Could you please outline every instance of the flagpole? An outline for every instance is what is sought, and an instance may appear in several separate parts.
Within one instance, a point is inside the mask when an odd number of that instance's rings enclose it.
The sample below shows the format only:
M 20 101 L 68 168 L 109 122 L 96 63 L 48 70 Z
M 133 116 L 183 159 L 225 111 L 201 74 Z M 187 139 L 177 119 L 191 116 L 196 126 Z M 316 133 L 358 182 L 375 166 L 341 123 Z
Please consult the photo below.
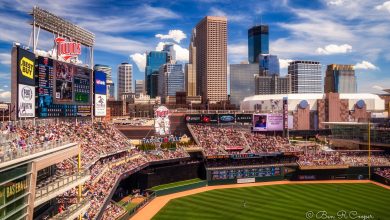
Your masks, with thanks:
M 370 135 L 371 135 L 370 130 L 370 119 L 368 122 L 368 160 L 369 176 L 369 180 L 371 180 L 371 143 L 370 138 L 371 140 Z

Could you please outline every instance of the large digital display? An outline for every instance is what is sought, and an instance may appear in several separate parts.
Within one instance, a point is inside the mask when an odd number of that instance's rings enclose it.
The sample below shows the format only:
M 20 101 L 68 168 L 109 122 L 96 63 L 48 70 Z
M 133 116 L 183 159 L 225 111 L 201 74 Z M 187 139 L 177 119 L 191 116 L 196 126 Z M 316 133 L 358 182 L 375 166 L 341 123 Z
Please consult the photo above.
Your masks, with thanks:
M 87 116 L 91 116 L 91 90 L 90 84 L 91 70 L 73 65 L 53 60 L 49 58 L 39 57 L 37 61 L 38 65 L 37 73 L 38 71 L 38 99 L 37 103 L 38 109 L 38 117 L 66 117 Z
M 283 130 L 283 114 L 255 114 L 253 117 L 253 131 L 279 131 Z
M 244 178 L 263 177 L 280 176 L 281 174 L 281 168 L 279 167 L 263 167 L 259 168 L 252 168 L 236 169 L 216 170 L 212 170 L 211 173 L 211 179 L 214 180 L 222 180 L 231 179 Z
M 94 74 L 94 78 L 95 94 L 100 94 L 105 95 L 107 94 L 106 77 L 106 73 L 101 71 L 95 71 Z

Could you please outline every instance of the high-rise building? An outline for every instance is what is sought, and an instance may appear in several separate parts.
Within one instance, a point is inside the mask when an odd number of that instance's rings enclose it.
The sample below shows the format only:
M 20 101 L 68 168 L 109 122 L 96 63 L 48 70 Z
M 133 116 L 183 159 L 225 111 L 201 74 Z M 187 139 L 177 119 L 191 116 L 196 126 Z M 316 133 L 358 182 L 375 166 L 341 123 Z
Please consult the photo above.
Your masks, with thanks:
M 312 61 L 294 61 L 289 63 L 288 69 L 288 73 L 291 77 L 292 93 L 322 93 L 323 91 L 322 75 L 321 70 L 321 66 L 320 62 Z
M 193 97 L 197 96 L 197 85 L 196 60 L 196 49 L 195 42 L 196 30 L 195 28 L 193 29 L 189 48 L 189 63 L 185 65 L 185 84 L 187 96 Z
M 118 67 L 118 87 L 117 91 L 118 97 L 117 95 L 118 100 L 127 100 L 133 94 L 132 90 L 132 86 L 133 70 L 132 64 L 126 63 L 121 63 Z
M 253 64 L 231 64 L 230 67 L 230 103 L 240 107 L 240 102 L 246 97 L 255 95 L 255 85 L 254 81 L 259 72 L 259 65 L 255 63 Z
M 197 90 L 198 94 L 202 96 L 202 102 L 209 102 L 213 103 L 227 100 L 227 18 L 225 17 L 205 16 L 196 26 L 196 33 L 194 41 L 196 48 L 196 60 Z
M 291 93 L 291 80 L 289 75 L 282 77 L 275 75 L 261 76 L 257 75 L 256 77 L 255 75 L 255 94 L 258 95 L 280 94 L 287 94 Z
M 159 70 L 160 66 L 168 62 L 168 55 L 167 51 L 152 51 L 147 54 L 145 72 L 145 78 L 146 92 L 151 98 L 155 98 L 157 95 L 158 82 L 158 78 Z
M 159 82 L 158 89 L 158 94 L 161 98 L 164 103 L 166 98 L 168 96 L 172 97 L 176 96 L 176 92 L 184 92 L 184 76 L 182 64 L 174 64 L 169 63 L 162 65 L 160 68 L 158 82 Z
M 357 91 L 356 77 L 353 65 L 348 65 L 332 64 L 327 66 L 325 81 L 324 92 L 327 93 L 331 92 L 336 93 L 356 93 Z
M 176 51 L 174 49 L 174 44 L 172 43 L 167 43 L 165 44 L 164 44 L 162 52 L 163 51 L 164 51 L 168 53 L 168 57 L 167 62 L 173 61 L 174 63 L 176 60 Z
M 109 66 L 100 64 L 96 64 L 94 67 L 94 70 L 97 71 L 101 71 L 106 73 L 106 77 L 107 93 L 107 99 L 110 100 L 115 100 L 115 88 L 114 83 L 112 77 L 112 68 Z
M 145 87 L 144 80 L 135 80 L 135 94 L 138 98 L 142 93 L 144 96 L 145 92 Z
M 258 25 L 260 26 L 255 26 L 249 29 L 248 32 L 248 59 L 250 63 L 258 63 L 259 61 L 259 57 L 257 57 L 261 54 L 269 54 L 269 29 L 268 25 Z
M 279 59 L 278 58 L 276 55 L 264 54 L 259 54 L 258 56 L 259 70 L 260 72 L 258 73 L 262 76 L 266 76 L 279 75 L 280 73 Z

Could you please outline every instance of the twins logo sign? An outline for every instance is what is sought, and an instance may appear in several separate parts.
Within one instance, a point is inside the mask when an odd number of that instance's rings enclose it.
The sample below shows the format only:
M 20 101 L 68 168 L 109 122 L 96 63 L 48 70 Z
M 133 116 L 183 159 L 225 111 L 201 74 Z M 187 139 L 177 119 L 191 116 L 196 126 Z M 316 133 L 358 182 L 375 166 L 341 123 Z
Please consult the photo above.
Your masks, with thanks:
M 35 87 L 21 84 L 19 84 L 18 105 L 19 118 L 20 117 L 35 117 Z
M 95 94 L 95 116 L 106 116 L 106 95 Z

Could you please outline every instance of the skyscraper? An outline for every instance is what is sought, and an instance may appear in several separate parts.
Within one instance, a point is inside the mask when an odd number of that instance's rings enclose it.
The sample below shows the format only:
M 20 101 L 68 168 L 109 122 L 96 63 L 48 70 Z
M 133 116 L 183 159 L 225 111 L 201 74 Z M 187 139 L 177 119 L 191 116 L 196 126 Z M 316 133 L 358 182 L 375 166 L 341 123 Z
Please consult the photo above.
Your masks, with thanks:
M 114 83 L 112 77 L 112 68 L 109 66 L 100 64 L 96 64 L 94 67 L 94 70 L 97 71 L 101 71 L 106 73 L 106 77 L 107 93 L 107 99 L 110 100 L 114 100 L 115 98 L 115 88 Z
M 144 80 L 135 80 L 135 94 L 138 98 L 142 93 L 144 96 L 145 92 L 145 87 Z
M 230 100 L 231 104 L 235 104 L 236 106 L 240 106 L 240 102 L 244 100 L 244 98 L 250 96 L 255 95 L 255 85 L 254 80 L 256 75 L 257 76 L 259 72 L 259 65 L 255 63 L 256 64 L 230 64 Z
M 117 92 L 118 94 L 118 100 L 125 100 L 129 98 L 132 92 L 132 77 L 133 73 L 132 69 L 132 64 L 126 63 L 121 63 L 118 67 L 118 88 Z
M 160 68 L 158 82 L 158 94 L 161 98 L 164 103 L 165 101 L 167 96 L 175 97 L 176 96 L 176 92 L 184 92 L 184 76 L 182 64 L 174 64 L 169 63 L 162 65 Z
M 321 66 L 320 62 L 312 61 L 294 61 L 289 63 L 288 69 L 288 73 L 291 77 L 292 93 L 323 93 L 322 75 L 321 70 Z
M 259 54 L 258 56 L 259 70 L 260 75 L 265 76 L 279 75 L 280 73 L 279 59 L 278 58 L 276 55 L 264 54 Z
M 202 96 L 202 100 L 204 103 L 208 101 L 213 103 L 227 100 L 227 21 L 226 17 L 205 16 L 196 26 L 196 33 L 194 41 L 196 48 L 196 60 L 197 90 L 198 94 Z
M 189 48 L 189 63 L 185 65 L 185 83 L 187 96 L 191 96 L 192 97 L 197 96 L 197 87 L 196 61 L 196 49 L 195 42 L 196 30 L 195 28 L 193 29 Z
M 145 71 L 146 91 L 148 95 L 150 95 L 151 98 L 155 98 L 157 96 L 158 78 L 159 70 L 160 66 L 168 62 L 168 53 L 165 51 L 152 51 L 147 54 Z
M 336 93 L 356 93 L 357 91 L 356 77 L 353 65 L 348 65 L 332 64 L 327 66 L 325 81 L 324 92 L 327 93 L 331 92 Z
M 255 26 L 249 29 L 248 32 L 248 59 L 250 63 L 257 63 L 259 62 L 258 57 L 260 54 L 269 54 L 269 29 L 268 25 L 258 25 L 260 26 Z
M 280 94 L 287 94 L 291 93 L 291 80 L 289 75 L 285 76 L 286 77 L 281 77 L 277 75 L 273 75 L 261 76 L 257 75 L 256 77 L 255 75 L 255 94 L 258 95 Z

